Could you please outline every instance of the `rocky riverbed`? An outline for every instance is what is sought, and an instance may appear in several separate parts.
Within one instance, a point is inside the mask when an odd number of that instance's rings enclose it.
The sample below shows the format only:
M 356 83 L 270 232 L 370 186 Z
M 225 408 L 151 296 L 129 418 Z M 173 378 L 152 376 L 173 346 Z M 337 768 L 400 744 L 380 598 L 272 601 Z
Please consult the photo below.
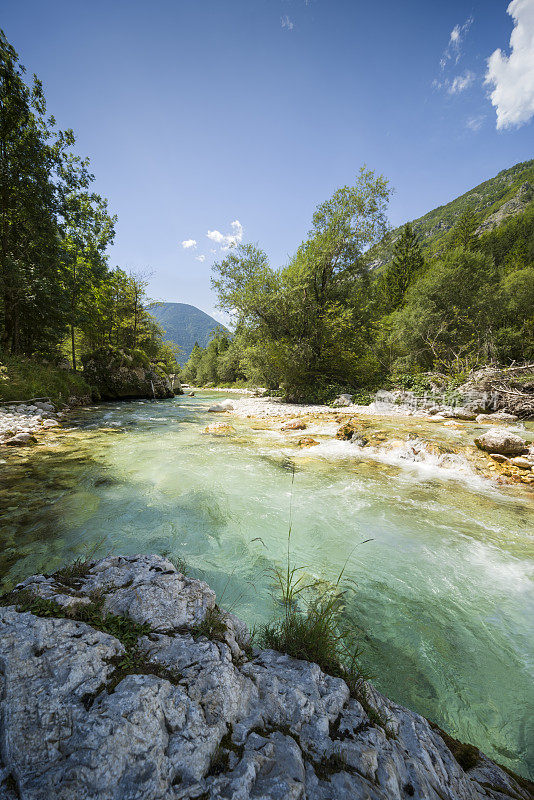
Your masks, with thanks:
M 412 797 L 431 800 L 531 799 L 533 785 L 506 772 L 473 747 L 457 743 L 424 718 L 396 704 L 367 685 L 361 687 L 360 700 L 351 695 L 345 681 L 324 674 L 317 666 L 271 650 L 253 650 L 244 623 L 217 608 L 215 594 L 206 583 L 183 576 L 170 561 L 159 556 L 110 557 L 93 565 L 79 563 L 51 577 L 33 576 L 4 598 L 0 614 L 1 753 L 0 796 L 6 800 L 153 800 L 220 799 L 399 800 Z
M 282 402 L 276 397 L 239 396 L 210 406 L 210 411 L 226 415 L 235 415 L 249 420 L 250 424 L 279 431 L 287 436 L 288 443 L 304 447 L 313 447 L 333 438 L 349 442 L 361 451 L 361 456 L 372 459 L 398 455 L 400 459 L 422 461 L 427 458 L 437 460 L 451 470 L 457 469 L 459 473 L 467 467 L 475 473 L 499 483 L 518 483 L 534 488 L 534 437 L 517 416 L 504 412 L 481 412 L 478 402 L 469 407 L 451 407 L 428 404 L 426 408 L 415 408 L 379 399 L 367 406 L 343 404 L 336 408 L 322 405 L 296 405 Z M 402 420 L 402 425 L 395 426 L 395 419 Z
M 63 412 L 57 410 L 53 404 L 47 401 L 30 401 L 29 403 L 9 404 L 0 407 L 0 444 L 11 446 L 23 446 L 31 444 L 37 440 L 36 438 L 50 428 L 55 428 L 59 426 Z

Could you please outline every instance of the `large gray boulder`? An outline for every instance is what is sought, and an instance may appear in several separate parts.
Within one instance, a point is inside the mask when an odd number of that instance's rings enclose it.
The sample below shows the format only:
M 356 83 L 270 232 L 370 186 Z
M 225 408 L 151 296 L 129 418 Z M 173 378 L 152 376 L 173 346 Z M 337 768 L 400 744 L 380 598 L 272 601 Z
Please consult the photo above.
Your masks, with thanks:
M 164 371 L 148 361 L 147 357 L 140 351 L 129 351 L 103 348 L 83 357 L 83 375 L 86 382 L 96 389 L 102 400 L 108 400 L 138 398 L 155 398 L 159 399 L 170 398 L 177 394 L 183 394 L 179 381 L 175 382 L 174 390 L 170 378 Z
M 489 452 L 504 455 L 519 455 L 527 451 L 526 442 L 519 436 L 503 428 L 492 428 L 474 440 L 478 448 Z
M 2 800 L 183 800 L 398 800 L 414 797 L 423 800 L 528 800 L 530 791 L 472 747 L 462 767 L 453 754 L 451 741 L 422 717 L 394 703 L 367 685 L 364 705 L 350 695 L 346 682 L 323 673 L 318 666 L 268 649 L 245 656 L 246 631 L 235 617 L 218 611 L 212 590 L 204 583 L 183 577 L 169 561 L 156 555 L 106 559 L 87 570 L 28 579 L 0 610 L 0 793 Z M 99 603 L 109 631 L 110 613 L 122 616 L 116 637 L 99 629 L 96 618 L 89 624 L 68 617 Z M 135 642 L 127 638 L 128 621 L 145 627 Z M 16 596 L 28 603 L 35 594 L 40 598 L 30 614 L 17 604 Z M 58 602 L 56 617 L 38 615 L 51 612 L 47 601 Z

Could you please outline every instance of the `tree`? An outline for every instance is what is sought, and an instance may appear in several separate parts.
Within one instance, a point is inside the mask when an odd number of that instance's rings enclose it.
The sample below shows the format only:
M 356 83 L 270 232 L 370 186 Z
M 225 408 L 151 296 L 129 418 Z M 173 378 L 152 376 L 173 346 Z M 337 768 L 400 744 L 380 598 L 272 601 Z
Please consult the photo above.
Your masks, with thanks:
M 474 250 L 477 246 L 478 239 L 476 232 L 479 224 L 477 215 L 472 210 L 466 210 L 460 214 L 452 229 L 452 243 L 456 246 L 462 247 L 468 250 Z
M 30 88 L 23 81 L 24 70 L 13 47 L 7 41 L 4 33 L 0 30 L 0 283 L 2 319 L 1 342 L 3 348 L 14 353 L 25 352 L 29 354 L 35 349 L 39 335 L 46 340 L 55 338 L 63 325 L 60 270 L 61 258 L 56 216 L 58 197 L 52 174 L 64 147 L 72 142 L 71 133 L 52 135 L 53 118 L 46 119 L 46 106 L 41 84 L 35 76 Z M 43 320 L 42 328 L 37 322 Z
M 90 311 L 91 287 L 102 282 L 107 274 L 107 247 L 113 240 L 116 217 L 110 217 L 107 210 L 107 201 L 96 194 L 87 192 L 84 188 L 80 191 L 80 185 L 84 187 L 92 180 L 92 176 L 87 176 L 83 168 L 81 176 L 70 169 L 70 185 L 73 190 L 66 196 L 63 206 L 63 245 L 66 256 L 67 277 L 66 282 L 69 299 L 68 321 L 70 330 L 72 367 L 76 370 L 75 328 L 82 328 Z
M 382 236 L 386 228 L 385 211 L 390 192 L 387 181 L 369 170 L 362 169 L 354 185 L 343 187 L 335 192 L 331 199 L 321 204 L 314 213 L 308 239 L 302 243 L 288 265 L 280 270 L 271 269 L 264 252 L 254 245 L 239 245 L 221 262 L 214 266 L 213 286 L 218 291 L 220 307 L 234 314 L 247 342 L 243 363 L 257 376 L 262 374 L 268 387 L 277 381 L 284 387 L 287 396 L 296 399 L 307 396 L 319 386 L 338 379 L 348 359 L 353 372 L 355 360 L 349 342 L 357 348 L 366 327 L 362 284 L 368 284 L 367 268 L 364 256 L 365 250 Z
M 385 272 L 383 285 L 387 303 L 391 311 L 397 308 L 402 304 L 408 287 L 422 271 L 424 266 L 424 261 L 419 237 L 409 222 L 403 227 L 400 235 L 394 244 L 392 260 Z

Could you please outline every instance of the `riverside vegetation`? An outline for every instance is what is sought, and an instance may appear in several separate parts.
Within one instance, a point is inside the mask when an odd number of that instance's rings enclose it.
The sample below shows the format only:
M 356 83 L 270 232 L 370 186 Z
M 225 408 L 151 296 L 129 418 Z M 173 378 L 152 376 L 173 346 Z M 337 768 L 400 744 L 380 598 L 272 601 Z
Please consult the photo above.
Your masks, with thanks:
M 442 374 L 451 389 L 464 381 L 470 371 L 489 364 L 511 364 L 534 360 L 534 160 L 509 169 L 448 205 L 394 231 L 388 231 L 385 215 L 391 188 L 385 178 L 363 168 L 354 185 L 342 187 L 316 209 L 309 234 L 287 265 L 274 269 L 258 245 L 241 244 L 214 266 L 213 286 L 218 292 L 220 307 L 235 316 L 235 336 L 218 332 L 206 348 L 196 346 L 184 368 L 184 379 L 196 385 L 260 384 L 292 401 L 328 402 L 343 390 L 363 397 L 379 387 L 423 388 L 430 371 Z
M 113 240 L 116 217 L 109 213 L 107 200 L 92 189 L 94 178 L 89 169 L 89 160 L 74 153 L 75 137 L 71 130 L 58 130 L 54 117 L 48 115 L 42 84 L 36 76 L 27 84 L 17 53 L 0 30 L 0 400 L 23 400 L 44 395 L 54 400 L 91 394 L 91 387 L 76 368 L 93 350 L 125 351 L 142 361 L 152 361 L 160 371 L 176 372 L 175 347 L 164 341 L 161 330 L 146 308 L 146 279 L 117 267 L 110 269 L 107 249 Z

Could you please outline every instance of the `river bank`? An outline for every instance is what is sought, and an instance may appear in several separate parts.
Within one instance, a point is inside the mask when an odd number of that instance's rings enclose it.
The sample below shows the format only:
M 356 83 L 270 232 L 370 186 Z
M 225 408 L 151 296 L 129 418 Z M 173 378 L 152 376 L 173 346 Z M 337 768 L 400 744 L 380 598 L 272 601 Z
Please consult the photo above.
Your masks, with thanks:
M 310 580 L 334 580 L 341 570 L 358 589 L 347 598 L 346 621 L 363 645 L 365 669 L 376 677 L 376 688 L 397 702 L 429 717 L 458 739 L 471 742 L 515 771 L 532 776 L 528 699 L 532 688 L 530 628 L 533 610 L 530 591 L 532 571 L 531 499 L 525 486 L 501 486 L 477 474 L 454 456 L 386 449 L 387 441 L 407 437 L 422 422 L 414 417 L 368 418 L 373 435 L 385 437 L 376 452 L 334 435 L 342 424 L 318 414 L 316 424 L 332 428 L 327 436 L 312 430 L 285 432 L 268 420 L 207 412 L 209 405 L 222 400 L 221 393 L 206 392 L 157 402 L 142 400 L 80 407 L 31 447 L 2 448 L 0 479 L 0 576 L 5 591 L 30 574 L 54 571 L 89 552 L 100 558 L 112 553 L 161 553 L 186 561 L 193 575 L 210 583 L 223 603 L 252 626 L 267 622 L 277 607 L 271 595 L 273 569 L 285 563 L 290 505 L 292 518 L 291 555 Z M 458 430 L 429 423 L 427 428 L 446 441 L 457 442 Z M 227 423 L 235 430 L 230 435 L 205 434 L 207 425 Z M 301 448 L 298 436 L 312 435 L 320 444 Z
M 361 680 L 356 693 L 340 678 L 323 673 L 317 665 L 272 650 L 252 648 L 246 625 L 217 606 L 215 592 L 204 582 L 184 577 L 171 561 L 153 554 L 128 557 L 111 557 L 97 563 L 80 563 L 49 578 L 33 575 L 2 601 L 0 609 L 0 648 L 4 683 L 0 708 L 6 727 L 0 781 L 6 800 L 46 800 L 55 793 L 64 800 L 143 797 L 171 800 L 265 797 L 292 800 L 406 800 L 414 796 L 423 800 L 531 799 L 533 784 L 500 768 L 474 746 L 461 744 L 417 714 L 390 700 Z M 38 737 L 33 726 L 39 720 Z

